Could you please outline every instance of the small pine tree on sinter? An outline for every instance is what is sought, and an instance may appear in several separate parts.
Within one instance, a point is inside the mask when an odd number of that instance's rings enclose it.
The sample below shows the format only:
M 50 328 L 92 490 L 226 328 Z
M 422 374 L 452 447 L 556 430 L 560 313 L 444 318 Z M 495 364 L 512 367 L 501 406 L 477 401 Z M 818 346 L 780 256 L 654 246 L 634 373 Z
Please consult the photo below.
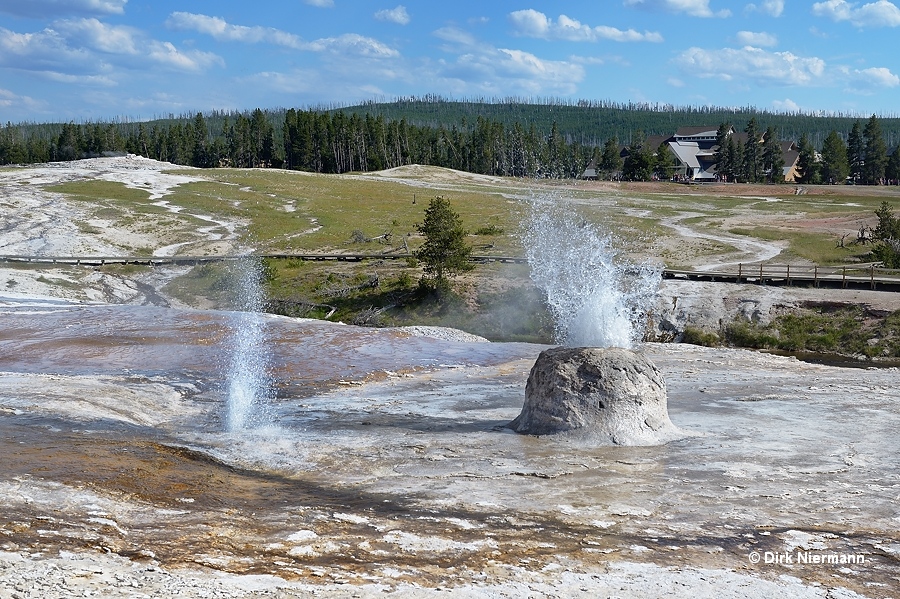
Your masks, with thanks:
M 463 226 L 460 216 L 452 209 L 449 200 L 439 196 L 430 201 L 423 222 L 417 226 L 418 232 L 425 237 L 425 242 L 414 254 L 417 259 L 423 263 L 423 275 L 420 283 L 423 287 L 438 291 L 447 291 L 450 286 L 450 279 L 475 267 L 470 261 L 472 247 L 465 243 L 467 232 Z

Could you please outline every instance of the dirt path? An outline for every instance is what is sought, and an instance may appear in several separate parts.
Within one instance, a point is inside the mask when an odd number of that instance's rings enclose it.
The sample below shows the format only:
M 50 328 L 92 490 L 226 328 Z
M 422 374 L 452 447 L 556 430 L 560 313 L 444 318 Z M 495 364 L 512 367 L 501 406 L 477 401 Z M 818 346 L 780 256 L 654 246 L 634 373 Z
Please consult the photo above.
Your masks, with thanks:
M 674 231 L 679 235 L 687 239 L 703 239 L 734 247 L 740 255 L 740 259 L 734 260 L 729 259 L 734 254 L 726 254 L 719 257 L 720 259 L 694 266 L 697 270 L 706 271 L 736 266 L 740 263 L 764 262 L 778 256 L 787 245 L 783 242 L 773 242 L 755 239 L 745 236 L 727 234 L 717 234 L 701 231 L 683 223 L 683 221 L 690 218 L 704 216 L 703 214 L 692 212 L 683 212 L 675 216 L 661 219 L 660 224 Z

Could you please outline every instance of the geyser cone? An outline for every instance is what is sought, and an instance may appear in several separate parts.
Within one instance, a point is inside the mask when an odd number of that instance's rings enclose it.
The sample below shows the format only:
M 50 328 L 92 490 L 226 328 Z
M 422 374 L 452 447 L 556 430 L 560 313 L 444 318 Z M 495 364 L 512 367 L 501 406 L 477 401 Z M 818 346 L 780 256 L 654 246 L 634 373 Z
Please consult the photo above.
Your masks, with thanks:
M 520 415 L 507 426 L 517 432 L 536 435 L 560 435 L 598 445 L 657 445 L 682 437 L 682 433 L 672 424 L 668 416 L 666 387 L 660 372 L 652 362 L 641 353 L 619 348 L 555 348 L 541 352 L 527 380 L 525 403 Z

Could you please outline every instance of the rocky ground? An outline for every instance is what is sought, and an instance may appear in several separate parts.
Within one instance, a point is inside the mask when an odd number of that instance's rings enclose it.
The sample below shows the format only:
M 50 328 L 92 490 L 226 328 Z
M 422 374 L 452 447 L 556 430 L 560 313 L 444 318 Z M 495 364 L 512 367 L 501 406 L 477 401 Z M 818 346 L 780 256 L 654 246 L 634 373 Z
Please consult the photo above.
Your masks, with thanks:
M 900 309 L 900 293 L 854 289 L 821 289 L 797 287 L 763 286 L 752 284 L 728 284 L 663 280 L 655 310 L 658 328 L 656 334 L 664 339 L 674 331 L 683 331 L 687 325 L 711 331 L 719 331 L 723 324 L 741 320 L 766 324 L 778 315 L 802 309 L 808 303 L 832 302 L 836 304 L 861 305 L 873 311 L 889 313 Z
M 634 599 L 665 596 L 680 599 L 711 597 L 726 599 L 761 599 L 779 596 L 803 599 L 856 599 L 861 596 L 848 590 L 826 586 L 809 586 L 789 574 L 774 581 L 762 580 L 732 571 L 701 568 L 668 568 L 640 562 L 612 562 L 593 574 L 557 570 L 551 574 L 536 575 L 525 568 L 513 573 L 518 580 L 502 584 L 480 583 L 457 586 L 451 581 L 440 587 L 401 583 L 352 585 L 348 583 L 290 583 L 280 578 L 263 575 L 230 575 L 208 571 L 168 570 L 151 563 L 139 563 L 117 556 L 106 556 L 96 552 L 78 553 L 61 552 L 58 557 L 37 560 L 15 553 L 0 553 L 0 592 L 4 598 L 67 599 L 74 597 L 99 597 L 115 599 L 178 597 L 210 599 L 275 598 L 282 599 L 307 597 L 348 598 L 384 597 L 406 599 L 443 597 L 480 598 L 577 598 L 589 599 L 600 596 Z
M 186 251 L 195 255 L 235 253 L 242 223 L 222 220 L 213 215 L 184 213 L 166 201 L 165 196 L 178 185 L 199 180 L 189 176 L 164 173 L 173 165 L 130 155 L 125 157 L 88 159 L 76 162 L 1 168 L 0 174 L 0 256 L 131 256 L 145 254 L 167 256 Z M 35 268 L 20 264 L 0 262 L 0 294 L 24 297 L 52 297 L 77 301 L 147 305 L 178 305 L 178 300 L 160 293 L 161 288 L 174 278 L 185 273 L 187 268 L 161 267 L 148 272 L 121 274 L 108 270 L 43 267 Z M 154 217 L 136 215 L 126 210 L 110 209 L 108 215 L 52 189 L 54 185 L 87 180 L 114 181 L 148 193 L 147 204 L 163 209 L 163 213 Z M 197 219 L 209 225 L 196 227 Z
M 283 390 L 269 408 L 270 426 L 225 435 L 214 430 L 221 404 L 204 371 L 220 361 L 210 340 L 216 316 L 177 311 L 111 318 L 105 309 L 59 309 L 51 313 L 13 309 L 17 332 L 42 321 L 53 328 L 26 345 L 5 338 L 0 371 L 0 447 L 6 459 L 0 484 L 0 592 L 3 597 L 253 597 L 351 596 L 576 597 L 895 597 L 898 589 L 897 448 L 889 442 L 898 423 L 895 369 L 868 370 L 827 367 L 746 351 L 651 343 L 643 349 L 666 379 L 670 420 L 686 434 L 682 440 L 655 447 L 597 447 L 567 439 L 537 439 L 502 430 L 521 410 L 525 380 L 539 347 L 409 337 L 403 333 L 273 319 L 269 337 Z M 134 331 L 148 330 L 135 317 L 158 323 L 152 338 L 139 346 Z M 305 390 L 309 376 L 322 377 L 324 385 Z M 78 321 L 84 336 L 65 326 Z M 78 361 L 89 347 L 93 359 Z

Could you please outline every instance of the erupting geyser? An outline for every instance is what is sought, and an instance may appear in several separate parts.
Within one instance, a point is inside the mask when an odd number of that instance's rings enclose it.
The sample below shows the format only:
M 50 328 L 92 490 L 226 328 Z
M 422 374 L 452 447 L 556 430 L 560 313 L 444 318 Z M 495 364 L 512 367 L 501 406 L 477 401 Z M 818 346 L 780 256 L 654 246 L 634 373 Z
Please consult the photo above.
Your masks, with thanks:
M 533 202 L 524 240 L 534 282 L 544 291 L 555 322 L 556 341 L 566 346 L 542 352 L 531 371 L 526 387 L 525 402 L 521 414 L 507 426 L 516 432 L 537 435 L 560 435 L 599 445 L 656 445 L 683 436 L 668 418 L 666 386 L 658 370 L 643 354 L 630 350 L 642 339 L 647 311 L 655 296 L 661 277 L 660 269 L 647 264 L 635 266 L 617 263 L 610 237 L 562 208 L 558 202 L 538 200 Z
M 229 431 L 237 431 L 247 428 L 259 414 L 271 391 L 268 356 L 265 344 L 265 330 L 264 321 L 260 313 L 263 308 L 263 297 L 261 265 L 256 259 L 246 258 L 236 262 L 232 267 L 237 312 L 233 318 L 233 334 L 231 340 L 231 359 L 228 368 L 226 427 Z
M 643 335 L 647 312 L 652 304 L 661 280 L 661 269 L 648 263 L 633 265 L 617 261 L 617 253 L 609 236 L 577 216 L 571 208 L 552 198 L 536 198 L 531 203 L 530 216 L 524 232 L 523 241 L 535 284 L 544 291 L 553 316 L 557 343 L 571 347 L 589 346 L 630 348 L 640 341 Z

